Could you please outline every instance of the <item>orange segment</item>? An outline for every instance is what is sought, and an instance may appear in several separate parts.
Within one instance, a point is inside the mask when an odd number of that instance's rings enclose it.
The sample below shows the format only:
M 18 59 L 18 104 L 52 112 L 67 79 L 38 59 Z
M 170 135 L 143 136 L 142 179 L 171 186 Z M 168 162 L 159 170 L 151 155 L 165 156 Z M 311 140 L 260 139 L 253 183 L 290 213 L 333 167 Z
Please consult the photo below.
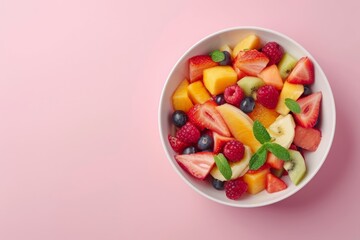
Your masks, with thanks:
M 187 112 L 193 105 L 192 101 L 191 100 L 188 95 L 188 91 L 187 88 L 189 84 L 187 79 L 184 79 L 179 85 L 175 91 L 172 97 L 172 102 L 174 110 L 181 110 Z
M 204 86 L 202 82 L 203 81 L 197 81 L 190 84 L 187 89 L 188 89 L 188 94 L 193 103 L 198 104 L 202 104 L 204 103 L 211 98 L 210 94 L 209 93 Z
M 250 113 L 248 114 L 250 118 L 254 121 L 257 120 L 259 121 L 267 128 L 274 122 L 279 115 L 275 110 L 269 109 L 258 103 L 256 103 L 255 106 L 254 110 Z
M 234 138 L 246 145 L 250 147 L 253 152 L 256 152 L 258 148 L 262 145 L 257 141 L 253 133 L 253 123 L 252 119 L 238 108 L 229 104 L 224 104 L 216 107 L 219 112 L 227 125 L 230 131 Z

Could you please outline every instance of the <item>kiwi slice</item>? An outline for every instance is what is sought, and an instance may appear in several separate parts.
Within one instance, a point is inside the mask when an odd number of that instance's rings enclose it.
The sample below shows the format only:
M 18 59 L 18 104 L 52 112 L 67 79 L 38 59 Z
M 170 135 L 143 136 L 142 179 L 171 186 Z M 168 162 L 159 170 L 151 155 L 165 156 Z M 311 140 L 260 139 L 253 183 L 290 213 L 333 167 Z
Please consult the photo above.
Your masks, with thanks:
M 261 78 L 255 77 L 247 76 L 245 77 L 244 77 L 236 83 L 243 89 L 243 90 L 246 96 L 252 96 L 253 93 L 260 87 L 265 85 L 265 83 Z
M 282 79 L 286 79 L 292 70 L 295 66 L 297 62 L 297 61 L 294 57 L 287 53 L 284 53 L 283 57 L 282 58 L 278 64 L 278 69 L 280 73 L 280 75 Z
M 293 150 L 289 149 L 290 157 L 291 160 L 284 163 L 284 168 L 288 173 L 291 181 L 296 185 L 298 185 L 305 175 L 306 173 L 306 167 L 304 159 L 300 152 Z

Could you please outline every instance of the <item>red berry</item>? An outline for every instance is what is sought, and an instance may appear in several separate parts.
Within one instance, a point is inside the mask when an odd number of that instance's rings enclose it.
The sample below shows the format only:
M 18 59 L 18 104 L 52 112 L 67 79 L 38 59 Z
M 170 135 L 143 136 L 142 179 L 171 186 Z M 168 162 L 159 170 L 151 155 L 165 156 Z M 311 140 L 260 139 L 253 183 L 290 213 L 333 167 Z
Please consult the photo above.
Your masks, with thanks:
M 237 85 L 234 85 L 227 87 L 224 92 L 224 97 L 226 102 L 233 105 L 237 107 L 239 107 L 240 103 L 243 99 L 245 96 L 245 95 L 242 89 Z
M 226 195 L 229 199 L 236 200 L 240 198 L 247 190 L 248 186 L 247 185 L 241 178 L 237 178 L 237 179 L 225 182 L 225 189 Z
M 170 144 L 174 151 L 178 153 L 182 152 L 185 148 L 189 146 L 190 145 L 186 143 L 181 141 L 175 137 L 174 137 L 170 135 L 168 135 L 168 140 Z
M 280 61 L 282 57 L 284 52 L 282 48 L 278 43 L 274 42 L 269 42 L 265 44 L 261 51 L 269 58 L 269 65 L 276 64 Z
M 177 131 L 176 136 L 180 141 L 191 144 L 193 143 L 197 143 L 201 135 L 200 131 L 199 131 L 192 123 L 188 122 L 186 124 Z
M 274 109 L 277 105 L 279 97 L 279 93 L 275 87 L 270 85 L 266 85 L 261 87 L 257 90 L 257 101 L 265 107 L 270 109 Z
M 244 156 L 245 147 L 244 147 L 243 143 L 240 142 L 235 140 L 231 140 L 225 144 L 223 152 L 225 156 L 229 161 L 234 162 L 240 161 Z

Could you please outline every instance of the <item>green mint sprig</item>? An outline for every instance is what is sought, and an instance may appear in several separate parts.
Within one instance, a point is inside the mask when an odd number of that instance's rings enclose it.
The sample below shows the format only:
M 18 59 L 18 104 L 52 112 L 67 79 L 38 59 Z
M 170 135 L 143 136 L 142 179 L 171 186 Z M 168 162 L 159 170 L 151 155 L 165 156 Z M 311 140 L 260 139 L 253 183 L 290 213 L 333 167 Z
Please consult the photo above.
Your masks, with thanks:
M 278 158 L 285 161 L 289 161 L 290 159 L 290 155 L 287 149 L 276 143 L 272 142 L 271 143 L 271 138 L 265 127 L 257 120 L 256 120 L 253 125 L 253 132 L 255 137 L 262 145 L 253 155 L 250 160 L 249 165 L 249 169 L 252 170 L 256 170 L 258 169 L 265 164 L 268 150 L 272 153 Z
M 220 172 L 224 177 L 225 179 L 230 180 L 232 176 L 232 170 L 228 162 L 228 161 L 225 156 L 221 153 L 218 153 L 220 154 L 214 156 L 215 163 L 218 168 Z
M 215 50 L 211 52 L 210 55 L 213 61 L 216 62 L 220 62 L 224 60 L 225 58 L 225 54 L 221 51 L 219 50 Z
M 286 98 L 285 100 L 285 104 L 290 110 L 291 111 L 294 113 L 299 114 L 301 111 L 300 105 L 297 102 L 290 98 Z

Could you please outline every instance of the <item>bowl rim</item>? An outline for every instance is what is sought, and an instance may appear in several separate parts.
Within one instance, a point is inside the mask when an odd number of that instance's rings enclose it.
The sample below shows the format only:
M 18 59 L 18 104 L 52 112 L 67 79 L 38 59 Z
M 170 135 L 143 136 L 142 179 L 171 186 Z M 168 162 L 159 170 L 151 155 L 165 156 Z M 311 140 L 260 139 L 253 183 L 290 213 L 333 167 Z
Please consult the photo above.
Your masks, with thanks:
M 162 89 L 159 101 L 158 112 L 158 125 L 161 142 L 167 158 L 173 168 L 177 173 L 190 187 L 201 195 L 213 201 L 227 206 L 243 208 L 252 208 L 266 206 L 279 202 L 292 196 L 297 192 L 307 186 L 310 181 L 314 178 L 326 160 L 330 151 L 336 131 L 336 107 L 333 92 L 327 77 L 326 76 L 321 67 L 313 56 L 301 45 L 293 39 L 277 31 L 266 28 L 254 26 L 235 26 L 216 31 L 202 38 L 185 51 L 173 66 L 168 75 Z M 165 91 L 170 79 L 180 62 L 195 48 L 203 42 L 212 37 L 229 32 L 238 30 L 261 31 L 276 35 L 294 44 L 309 57 L 310 57 L 313 63 L 324 77 L 326 86 L 329 90 L 329 100 L 331 101 L 327 106 L 332 105 L 333 109 L 331 118 L 333 119 L 331 126 L 332 131 L 329 137 L 329 144 L 325 147 L 323 158 L 320 164 L 314 169 L 313 174 L 303 185 L 302 187 L 299 187 L 294 190 L 284 194 L 275 199 L 269 200 L 254 204 L 241 204 L 241 201 L 226 202 L 208 195 L 193 185 L 178 169 L 172 157 L 167 150 L 166 144 L 166 140 L 164 137 L 164 132 L 162 128 L 162 110 L 165 93 Z

